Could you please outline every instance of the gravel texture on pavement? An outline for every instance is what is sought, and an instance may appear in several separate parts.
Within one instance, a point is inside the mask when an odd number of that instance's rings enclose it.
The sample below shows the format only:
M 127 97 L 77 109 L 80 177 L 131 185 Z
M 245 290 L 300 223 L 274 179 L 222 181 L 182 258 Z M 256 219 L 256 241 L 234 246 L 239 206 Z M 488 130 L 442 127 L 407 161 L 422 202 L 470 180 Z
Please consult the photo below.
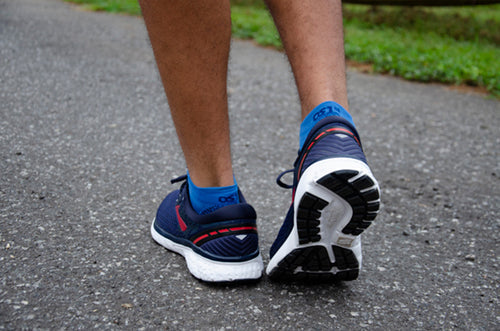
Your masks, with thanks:
M 363 234 L 363 268 L 357 281 L 335 284 L 310 285 L 273 283 L 265 277 L 257 284 L 214 286 L 201 283 L 189 275 L 183 258 L 152 242 L 148 228 L 163 197 L 175 187 L 168 180 L 186 172 L 144 25 L 140 18 L 82 11 L 79 7 L 55 0 L 0 0 L 0 329 L 335 329 L 497 329 L 500 323 L 499 292 L 499 188 L 500 102 L 484 95 L 461 93 L 442 86 L 412 83 L 385 76 L 367 75 L 350 70 L 348 76 L 351 111 L 361 135 L 367 157 L 382 187 L 382 211 L 372 227 Z M 251 42 L 233 41 L 229 82 L 232 145 L 236 177 L 247 199 L 257 209 L 261 249 L 266 263 L 269 259 L 268 252 L 288 208 L 291 192 L 278 187 L 274 180 L 281 171 L 291 168 L 298 148 L 299 104 L 289 66 L 282 53 L 254 46 Z

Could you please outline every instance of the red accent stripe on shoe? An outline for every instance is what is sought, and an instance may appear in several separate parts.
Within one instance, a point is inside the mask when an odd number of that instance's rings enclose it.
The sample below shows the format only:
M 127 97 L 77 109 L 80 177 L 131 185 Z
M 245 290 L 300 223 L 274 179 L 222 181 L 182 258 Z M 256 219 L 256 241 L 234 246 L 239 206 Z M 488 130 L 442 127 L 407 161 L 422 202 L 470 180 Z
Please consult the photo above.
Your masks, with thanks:
M 185 223 L 181 217 L 179 213 L 179 211 L 180 205 L 177 205 L 175 209 L 176 209 L 176 212 L 177 218 L 181 231 L 185 231 L 187 228 L 186 224 Z
M 246 227 L 239 227 L 229 228 L 229 230 L 233 231 L 250 230 L 257 230 L 257 228 L 256 227 L 248 226 Z
M 350 131 L 346 129 L 342 128 L 330 128 L 332 129 L 327 129 L 326 132 L 339 131 L 346 133 L 350 136 L 355 139 L 355 141 L 359 144 L 357 145 L 361 145 L 360 142 L 356 136 Z M 319 136 L 315 138 L 318 139 L 319 137 Z
M 203 235 L 194 240 L 193 243 L 195 244 L 201 240 L 209 236 L 209 234 L 204 234 L 206 235 Z
M 236 227 L 220 229 L 219 230 L 210 232 L 200 236 L 196 238 L 193 242 L 195 244 L 204 239 L 208 237 L 212 237 L 219 234 L 223 234 L 231 232 L 246 231 L 248 230 L 253 231 L 257 231 L 257 227 L 255 226 L 243 226 L 241 227 Z

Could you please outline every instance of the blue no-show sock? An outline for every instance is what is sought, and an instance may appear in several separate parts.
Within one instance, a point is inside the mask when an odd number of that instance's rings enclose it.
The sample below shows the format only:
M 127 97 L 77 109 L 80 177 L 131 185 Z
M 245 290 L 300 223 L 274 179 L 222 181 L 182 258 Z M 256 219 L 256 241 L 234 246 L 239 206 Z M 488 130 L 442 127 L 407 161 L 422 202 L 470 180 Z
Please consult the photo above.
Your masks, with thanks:
M 351 116 L 348 111 L 344 109 L 341 105 L 335 102 L 331 101 L 327 101 L 322 103 L 313 109 L 306 117 L 301 124 L 300 129 L 300 150 L 301 150 L 309 133 L 316 123 L 322 119 L 329 116 L 338 116 L 343 118 L 350 122 L 354 126 L 353 120 Z
M 192 182 L 188 172 L 188 187 L 191 204 L 196 212 L 201 215 L 210 213 L 224 206 L 239 203 L 238 187 L 235 180 L 235 185 L 220 187 L 198 187 Z

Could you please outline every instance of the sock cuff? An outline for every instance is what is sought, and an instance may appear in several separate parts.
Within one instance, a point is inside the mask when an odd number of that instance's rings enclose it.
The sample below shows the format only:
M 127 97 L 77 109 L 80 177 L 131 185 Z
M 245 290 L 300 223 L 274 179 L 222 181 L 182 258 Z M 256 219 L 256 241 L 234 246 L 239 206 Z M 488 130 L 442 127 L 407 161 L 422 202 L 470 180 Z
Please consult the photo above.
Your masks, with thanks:
M 197 213 L 201 215 L 210 213 L 224 206 L 239 203 L 239 194 L 236 179 L 234 185 L 221 187 L 197 187 L 192 181 L 188 173 L 187 180 L 188 178 L 188 189 L 190 201 L 193 208 Z
M 309 133 L 316 123 L 322 119 L 331 116 L 337 116 L 341 117 L 345 119 L 352 124 L 353 127 L 355 127 L 352 117 L 347 110 L 346 110 L 339 104 L 333 101 L 327 101 L 320 104 L 311 111 L 306 117 L 301 124 L 300 129 L 300 148 L 301 150 Z

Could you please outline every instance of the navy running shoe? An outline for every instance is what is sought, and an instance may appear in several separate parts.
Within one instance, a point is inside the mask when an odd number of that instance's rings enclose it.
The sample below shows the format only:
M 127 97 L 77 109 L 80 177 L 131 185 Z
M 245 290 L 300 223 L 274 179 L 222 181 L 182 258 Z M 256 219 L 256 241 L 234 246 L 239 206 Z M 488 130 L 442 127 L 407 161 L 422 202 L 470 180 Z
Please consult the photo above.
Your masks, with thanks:
M 256 223 L 256 213 L 252 206 L 246 203 L 240 191 L 240 204 L 225 206 L 209 214 L 199 215 L 192 207 L 189 199 L 187 182 L 183 182 L 180 189 L 168 194 L 159 207 L 151 228 L 152 237 L 158 243 L 168 249 L 184 256 L 189 270 L 194 277 L 207 282 L 227 282 L 259 279 L 262 275 L 263 269 L 263 264 L 258 245 L 258 239 Z M 173 183 L 187 179 L 186 175 L 171 181 Z
M 377 215 L 380 207 L 380 192 L 378 184 L 368 165 L 362 149 L 359 137 L 354 127 L 343 118 L 332 116 L 323 119 L 313 127 L 294 165 L 294 169 L 285 172 L 278 177 L 277 181 L 280 186 L 293 189 L 292 196 L 292 203 L 270 252 L 271 258 L 266 270 L 271 279 L 289 281 L 330 281 L 353 280 L 357 278 L 361 267 L 362 257 L 360 235 L 372 222 Z M 283 174 L 294 171 L 293 185 L 286 185 L 281 180 Z

